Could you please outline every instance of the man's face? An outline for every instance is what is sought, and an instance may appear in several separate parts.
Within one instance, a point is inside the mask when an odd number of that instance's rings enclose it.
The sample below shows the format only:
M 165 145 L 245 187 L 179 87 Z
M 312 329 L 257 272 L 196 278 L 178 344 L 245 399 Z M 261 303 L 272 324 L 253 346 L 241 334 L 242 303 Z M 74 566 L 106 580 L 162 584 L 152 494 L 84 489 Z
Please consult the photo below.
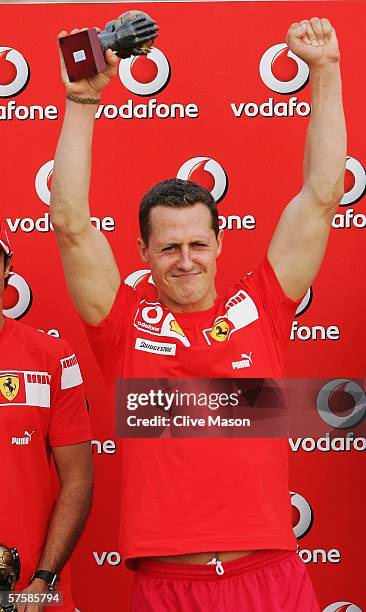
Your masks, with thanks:
M 204 204 L 198 203 L 192 206 L 180 208 L 172 208 L 164 206 L 157 206 L 150 211 L 150 222 L 151 230 L 149 242 L 147 246 L 139 239 L 140 256 L 151 268 L 153 279 L 158 288 L 159 298 L 165 306 L 177 311 L 193 311 L 209 309 L 213 304 L 216 296 L 214 280 L 216 273 L 216 259 L 221 252 L 222 244 L 222 232 L 216 237 L 212 225 L 210 211 Z

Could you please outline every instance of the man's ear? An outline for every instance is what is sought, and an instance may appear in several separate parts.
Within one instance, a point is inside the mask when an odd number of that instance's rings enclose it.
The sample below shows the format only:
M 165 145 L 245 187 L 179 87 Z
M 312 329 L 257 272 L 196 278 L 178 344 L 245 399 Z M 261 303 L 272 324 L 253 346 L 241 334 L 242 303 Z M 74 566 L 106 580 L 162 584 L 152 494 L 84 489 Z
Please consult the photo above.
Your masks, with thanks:
M 224 230 L 219 230 L 216 240 L 217 240 L 218 248 L 217 257 L 221 254 L 223 242 Z
M 142 239 L 143 238 L 138 238 L 137 241 L 137 245 L 139 253 L 141 258 L 144 263 L 147 263 L 148 260 L 147 255 L 147 247 Z

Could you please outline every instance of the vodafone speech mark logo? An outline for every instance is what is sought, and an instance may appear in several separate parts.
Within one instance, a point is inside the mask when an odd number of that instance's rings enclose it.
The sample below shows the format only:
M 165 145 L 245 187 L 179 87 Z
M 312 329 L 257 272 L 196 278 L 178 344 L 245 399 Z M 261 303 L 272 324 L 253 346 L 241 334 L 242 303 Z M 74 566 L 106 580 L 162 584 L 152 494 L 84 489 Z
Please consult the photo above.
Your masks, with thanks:
M 190 180 L 194 181 L 194 173 L 199 170 L 202 169 L 211 174 L 214 180 L 214 186 L 211 193 L 217 203 L 223 199 L 228 189 L 228 178 L 225 171 L 219 163 L 213 159 L 208 157 L 194 157 L 185 162 L 180 168 L 177 174 L 177 178 L 184 180 Z
M 148 55 L 144 58 L 134 57 L 122 60 L 119 65 L 119 76 L 122 83 L 128 90 L 135 94 L 142 96 L 150 96 L 158 93 L 166 87 L 170 79 L 171 73 L 171 68 L 168 60 L 162 51 L 155 47 L 154 47 Z M 146 59 L 154 63 L 157 69 L 157 73 L 155 78 L 149 82 L 146 83 L 136 80 L 132 74 L 132 69 L 136 62 L 142 61 L 146 61 Z
M 314 517 L 313 516 L 313 511 L 310 505 L 304 497 L 299 494 L 295 492 L 290 492 L 291 498 L 291 504 L 292 504 L 295 516 L 297 516 L 294 521 L 293 527 L 294 533 L 297 539 L 300 539 L 306 535 L 310 530 L 313 524 Z
M 28 64 L 22 54 L 15 49 L 6 46 L 4 47 L 0 47 L 0 62 L 6 61 L 13 65 L 17 71 L 10 82 L 6 83 L 2 83 L 2 75 L 7 72 L 8 66 L 4 66 L 4 71 L 2 68 L 0 63 L 0 98 L 7 98 L 15 96 L 22 92 L 27 85 L 30 77 L 30 72 Z
M 23 277 L 15 273 L 11 273 L 9 279 L 8 287 L 6 289 L 4 293 L 4 313 L 7 317 L 18 320 L 27 314 L 31 307 L 32 303 L 32 292 L 30 287 Z
M 332 427 L 339 429 L 347 429 L 356 425 L 364 418 L 366 411 L 366 397 L 364 391 L 358 383 L 349 379 L 335 379 L 325 384 L 319 392 L 317 399 L 317 409 L 322 420 Z M 337 406 L 339 411 L 347 412 L 347 415 L 338 414 L 334 413 Z
M 290 51 L 286 52 L 288 47 L 286 43 L 281 43 L 272 46 L 264 53 L 260 61 L 259 68 L 260 76 L 265 85 L 273 91 L 282 94 L 289 94 L 297 92 L 304 88 L 308 81 L 309 77 L 309 69 L 306 63 Z M 295 61 L 297 65 L 297 74 L 290 80 L 281 80 L 276 77 L 273 72 L 274 64 L 283 54 L 286 54 L 289 59 Z
M 54 160 L 50 160 L 43 165 L 42 166 L 37 173 L 35 180 L 35 186 L 36 192 L 39 198 L 48 206 L 50 205 L 50 195 L 49 182 L 51 178 L 53 172 L 54 164 Z
M 363 612 L 361 608 L 357 606 L 357 605 L 347 601 L 339 601 L 333 603 L 329 605 L 325 608 L 324 607 L 323 612 Z
M 346 164 L 346 169 L 353 175 L 354 181 L 354 185 L 349 191 L 345 193 L 340 202 L 340 206 L 348 206 L 356 203 L 365 195 L 366 189 L 366 173 L 365 169 L 361 163 L 356 159 L 352 157 L 347 157 Z

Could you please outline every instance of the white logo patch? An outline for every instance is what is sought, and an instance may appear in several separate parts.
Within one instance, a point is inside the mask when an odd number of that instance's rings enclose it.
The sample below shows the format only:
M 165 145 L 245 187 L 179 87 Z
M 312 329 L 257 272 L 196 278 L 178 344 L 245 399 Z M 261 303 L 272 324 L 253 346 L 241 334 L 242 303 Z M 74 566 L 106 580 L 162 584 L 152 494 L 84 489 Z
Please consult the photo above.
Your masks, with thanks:
M 232 362 L 232 367 L 235 371 L 235 369 L 249 368 L 252 364 L 252 352 L 248 353 L 250 354 L 243 354 L 241 355 L 242 359 L 238 361 L 234 362 Z
M 33 430 L 32 432 L 24 431 L 24 437 L 12 437 L 11 442 L 12 445 L 28 445 L 31 443 L 32 437 L 35 432 Z
M 164 343 L 156 342 L 149 340 L 145 340 L 141 338 L 136 338 L 135 349 L 146 352 L 155 353 L 155 354 L 174 355 L 176 354 L 176 345 L 172 343 Z

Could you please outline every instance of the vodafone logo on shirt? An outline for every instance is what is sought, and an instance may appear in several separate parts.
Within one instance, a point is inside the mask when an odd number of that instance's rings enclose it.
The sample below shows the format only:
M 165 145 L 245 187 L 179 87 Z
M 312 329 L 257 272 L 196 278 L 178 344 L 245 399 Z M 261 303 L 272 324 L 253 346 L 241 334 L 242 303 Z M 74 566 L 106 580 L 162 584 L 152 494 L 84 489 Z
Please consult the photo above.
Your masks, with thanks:
M 164 53 L 155 46 L 146 57 L 133 57 L 122 60 L 119 65 L 119 77 L 123 85 L 131 92 L 137 95 L 144 96 L 150 96 L 158 93 L 166 87 L 170 80 L 171 70 L 170 64 Z M 133 76 L 133 67 L 137 68 L 141 62 L 152 62 L 153 66 L 157 72 L 155 77 L 148 82 L 142 82 Z
M 348 429 L 355 426 L 364 419 L 366 411 L 366 396 L 364 391 L 358 383 L 349 379 L 335 379 L 325 384 L 319 392 L 317 399 L 317 410 L 322 420 L 332 427 L 339 429 Z
M 13 97 L 19 94 L 27 85 L 29 80 L 30 74 L 28 63 L 22 54 L 14 48 L 5 46 L 0 46 L 0 61 L 3 66 L 0 74 L 5 74 L 7 83 L 0 81 L 0 98 L 6 98 Z M 15 67 L 15 76 L 13 73 Z M 8 80 L 9 77 L 12 80 Z
M 291 503 L 293 507 L 293 528 L 296 538 L 300 539 L 306 535 L 310 530 L 313 524 L 313 511 L 309 503 L 303 496 L 298 493 L 294 492 L 290 492 L 291 498 Z
M 264 52 L 260 61 L 259 70 L 261 78 L 265 85 L 273 91 L 282 94 L 289 94 L 297 92 L 304 88 L 308 81 L 309 77 L 309 69 L 307 64 L 293 53 L 289 51 L 286 43 L 280 43 L 272 46 Z M 279 72 L 283 68 L 287 71 L 294 62 L 297 67 L 296 75 L 288 81 L 284 76 L 282 79 L 275 76 L 274 69 L 277 63 Z
M 173 338 L 177 340 L 186 347 L 190 347 L 190 343 L 183 330 L 171 312 L 165 313 L 162 307 L 159 303 L 149 303 L 142 299 L 136 312 L 134 320 L 134 327 L 140 331 L 157 336 Z M 148 346 L 142 347 L 144 339 L 138 338 L 134 349 L 141 350 L 144 348 L 148 352 L 165 353 L 175 355 L 175 350 L 173 351 L 172 345 L 166 345 L 170 350 L 163 351 L 153 346 L 153 343 L 150 343 L 150 351 Z
M 20 275 L 15 273 L 11 273 L 9 279 L 8 287 L 6 289 L 4 293 L 4 306 L 3 311 L 6 317 L 18 320 L 25 316 L 30 309 L 32 304 L 32 292 L 30 287 L 26 280 Z
M 195 173 L 201 169 L 210 174 L 214 181 L 214 186 L 210 189 L 208 189 L 217 203 L 221 201 L 227 192 L 228 186 L 228 180 L 226 172 L 220 164 L 214 159 L 207 157 L 195 157 L 185 161 L 178 171 L 177 176 L 178 179 L 186 180 L 190 180 L 194 182 L 198 182 L 201 184 L 202 180 L 195 180 Z

